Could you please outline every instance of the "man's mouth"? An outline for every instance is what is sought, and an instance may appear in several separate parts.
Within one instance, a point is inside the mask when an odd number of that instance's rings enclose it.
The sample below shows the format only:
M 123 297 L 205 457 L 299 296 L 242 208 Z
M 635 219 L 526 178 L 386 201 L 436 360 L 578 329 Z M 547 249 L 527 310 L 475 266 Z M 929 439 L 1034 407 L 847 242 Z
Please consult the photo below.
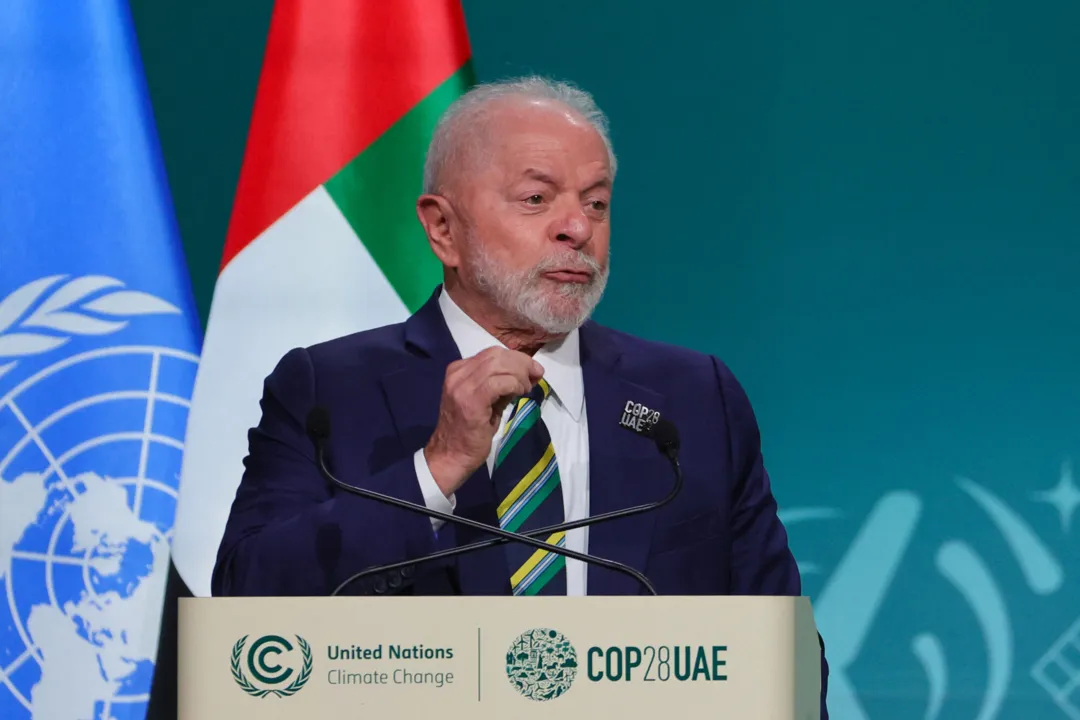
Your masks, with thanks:
M 571 283 L 586 284 L 591 281 L 592 273 L 586 270 L 579 270 L 561 269 L 544 273 L 545 276 L 558 282 Z

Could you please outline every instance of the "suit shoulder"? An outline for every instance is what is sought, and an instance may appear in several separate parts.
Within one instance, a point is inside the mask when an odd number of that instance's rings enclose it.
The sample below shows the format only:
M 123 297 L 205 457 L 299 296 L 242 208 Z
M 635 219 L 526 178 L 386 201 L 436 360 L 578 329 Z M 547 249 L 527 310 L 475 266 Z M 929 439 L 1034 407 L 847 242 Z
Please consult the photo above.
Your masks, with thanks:
M 716 355 L 664 342 L 646 339 L 610 328 L 598 326 L 608 339 L 621 353 L 621 361 L 624 367 L 631 369 L 632 374 L 643 379 L 659 379 L 673 391 L 678 393 L 687 392 L 705 399 L 711 395 L 707 389 L 712 388 L 729 412 L 741 416 L 753 413 L 745 390 L 728 365 Z
M 404 323 L 397 323 L 355 332 L 307 346 L 306 350 L 315 360 L 331 360 L 337 357 L 362 355 L 367 352 L 376 352 L 402 348 L 404 343 Z
M 705 373 L 711 375 L 716 373 L 716 365 L 723 365 L 715 356 L 703 352 L 661 341 L 647 339 L 621 331 L 601 326 L 597 326 L 620 352 L 623 363 L 660 374 L 669 374 L 673 372 L 689 372 L 693 374 Z
M 293 347 L 279 359 L 273 375 L 294 375 L 304 369 L 313 379 L 340 376 L 344 373 L 354 374 L 359 370 L 388 366 L 403 354 L 404 343 L 403 324 L 399 323 L 355 332 L 309 345 Z

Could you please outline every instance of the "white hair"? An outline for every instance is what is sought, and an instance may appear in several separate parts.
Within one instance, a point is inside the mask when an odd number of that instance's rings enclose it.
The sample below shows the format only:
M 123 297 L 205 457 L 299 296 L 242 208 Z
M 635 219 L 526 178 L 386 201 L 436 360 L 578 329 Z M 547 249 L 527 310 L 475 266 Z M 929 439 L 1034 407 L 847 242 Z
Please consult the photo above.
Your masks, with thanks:
M 582 118 L 599 133 L 607 149 L 612 180 L 616 171 L 616 160 L 608 130 L 608 120 L 589 93 L 567 82 L 550 80 L 537 75 L 475 85 L 452 103 L 438 121 L 428 148 L 424 168 L 423 193 L 434 193 L 440 191 L 442 169 L 459 161 L 468 143 L 474 141 L 476 127 L 489 103 L 509 97 L 551 101 L 561 104 Z

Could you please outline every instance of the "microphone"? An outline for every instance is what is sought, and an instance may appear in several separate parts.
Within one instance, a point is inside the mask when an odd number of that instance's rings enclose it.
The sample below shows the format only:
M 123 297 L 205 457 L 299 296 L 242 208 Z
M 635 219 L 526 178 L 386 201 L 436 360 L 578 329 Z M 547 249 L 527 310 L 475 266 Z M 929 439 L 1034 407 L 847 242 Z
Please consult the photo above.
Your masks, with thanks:
M 676 478 L 669 493 L 661 500 L 530 531 L 520 536 L 524 537 L 545 536 L 558 532 L 590 526 L 655 510 L 670 503 L 680 492 L 683 482 L 683 474 L 678 458 L 680 443 L 677 427 L 672 422 L 655 412 L 644 421 L 629 422 L 625 416 L 619 425 L 654 441 L 660 451 L 671 463 Z M 436 552 L 420 557 L 365 569 L 346 579 L 331 595 L 336 595 L 347 586 L 372 575 L 426 563 L 471 552 L 507 542 L 502 535 L 495 538 Z M 649 583 L 644 582 L 651 594 L 656 594 Z M 627 402 L 628 408 L 634 403 Z
M 553 545 L 523 534 L 505 531 L 499 528 L 466 518 L 444 513 L 391 496 L 347 484 L 335 477 L 326 465 L 325 446 L 330 437 L 330 417 L 325 408 L 316 405 L 308 414 L 306 421 L 306 432 L 315 444 L 318 469 L 325 479 L 344 491 L 432 518 L 438 518 L 446 522 L 470 527 L 497 536 L 504 541 L 513 541 L 569 558 L 598 565 L 633 577 L 652 595 L 657 594 L 650 582 L 637 570 L 626 565 Z M 336 596 L 349 584 L 359 578 L 359 573 L 341 583 L 330 596 Z M 378 566 L 374 570 L 382 572 L 396 565 Z

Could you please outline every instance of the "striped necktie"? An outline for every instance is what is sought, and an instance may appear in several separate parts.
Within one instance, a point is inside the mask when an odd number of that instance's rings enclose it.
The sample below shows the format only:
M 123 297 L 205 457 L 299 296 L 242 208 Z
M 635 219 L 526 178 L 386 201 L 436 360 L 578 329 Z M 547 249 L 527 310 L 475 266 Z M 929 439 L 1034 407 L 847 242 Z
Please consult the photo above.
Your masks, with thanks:
M 508 420 L 495 457 L 492 479 L 499 502 L 497 513 L 501 529 L 522 533 L 564 522 L 563 500 L 558 465 L 549 433 L 541 417 L 541 405 L 551 392 L 549 384 L 542 378 L 527 396 L 518 400 Z M 511 541 L 505 545 L 511 576 L 513 595 L 566 595 L 565 557 Z M 565 548 L 565 532 L 558 532 L 539 540 Z

